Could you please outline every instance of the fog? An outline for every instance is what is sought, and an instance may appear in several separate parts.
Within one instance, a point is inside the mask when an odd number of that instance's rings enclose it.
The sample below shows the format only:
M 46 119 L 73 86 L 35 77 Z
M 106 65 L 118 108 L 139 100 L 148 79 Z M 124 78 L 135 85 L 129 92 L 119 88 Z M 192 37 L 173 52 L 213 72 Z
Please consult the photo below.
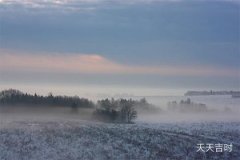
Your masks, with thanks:
M 21 121 L 30 122 L 73 122 L 71 121 L 78 122 L 87 123 L 92 122 L 96 122 L 93 116 L 93 111 L 94 113 L 95 108 L 79 108 L 77 112 L 73 112 L 71 107 L 46 106 L 0 106 L 0 122 L 2 126 L 9 122 L 17 122 Z M 165 105 L 161 105 L 161 107 L 154 105 L 158 108 L 150 109 L 152 108 L 146 110 L 142 109 L 136 108 L 138 114 L 137 119 L 133 122 L 138 123 L 168 123 L 185 122 L 189 123 L 202 122 L 229 122 L 233 121 L 236 122 L 240 121 L 239 112 L 239 108 L 233 107 L 235 105 L 229 106 L 230 110 L 226 110 L 220 107 L 216 110 L 217 106 L 211 106 L 215 109 L 213 109 L 207 105 L 209 111 L 201 112 L 196 112 L 188 111 L 184 112 L 178 111 L 172 111 L 167 109 L 167 104 Z
M 225 112 L 219 113 L 176 113 L 166 112 L 168 113 L 152 114 L 139 114 L 139 119 L 138 117 L 137 122 L 150 123 L 176 123 L 181 122 L 188 123 L 207 122 L 236 122 L 240 121 L 239 113 L 231 112 L 233 113 L 223 113 Z
M 131 99 L 135 109 L 137 112 L 137 118 L 132 120 L 136 123 L 140 122 L 147 123 L 157 123 L 194 122 L 217 121 L 215 122 L 230 121 L 240 121 L 239 115 L 240 111 L 239 106 L 240 102 L 240 98 L 233 98 L 229 95 L 194 96 L 136 96 L 129 94 L 118 94 L 114 96 L 102 96 L 98 99 L 84 99 L 90 103 L 87 103 L 79 97 L 74 97 L 54 96 L 52 95 L 44 97 L 36 94 L 34 95 L 27 95 L 17 90 L 8 90 L 2 93 L 2 102 L 0 105 L 0 123 L 19 121 L 36 121 L 49 122 L 54 121 L 58 122 L 63 121 L 99 121 L 94 113 L 101 103 L 103 108 L 110 105 L 110 109 L 116 109 L 116 108 L 120 102 L 116 100 L 123 99 L 127 100 Z M 104 99 L 108 97 L 108 102 L 102 103 L 96 101 Z M 8 100 L 8 97 L 12 97 L 8 103 L 9 104 L 3 103 Z M 74 107 L 74 105 L 77 101 L 79 102 L 78 107 Z M 125 101 L 122 105 L 128 105 Z M 109 112 L 106 114 L 113 114 L 113 112 Z M 92 106 L 85 106 L 92 103 Z M 18 96 L 20 96 L 22 101 L 20 101 Z M 58 100 L 59 104 L 56 104 Z M 14 95 L 19 95 L 14 97 Z M 112 98 L 114 98 L 114 102 Z
M 72 112 L 70 107 L 59 107 L 53 106 L 55 107 L 49 106 L 26 106 L 28 107 L 22 106 L 0 106 L 0 121 L 2 124 L 8 122 L 22 121 L 26 121 L 31 122 L 31 121 L 48 122 L 56 122 L 69 121 L 90 120 L 92 115 L 93 109 L 83 108 L 78 111 L 80 112 L 74 113 Z

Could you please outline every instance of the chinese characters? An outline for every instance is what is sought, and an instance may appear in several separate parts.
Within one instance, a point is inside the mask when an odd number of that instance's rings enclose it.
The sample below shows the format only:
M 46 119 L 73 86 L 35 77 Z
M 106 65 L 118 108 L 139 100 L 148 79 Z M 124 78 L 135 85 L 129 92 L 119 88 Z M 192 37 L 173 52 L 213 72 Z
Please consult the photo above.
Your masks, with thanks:
M 232 152 L 233 145 L 231 144 L 233 143 L 227 144 L 219 144 L 221 143 L 216 144 L 206 143 L 207 144 L 202 143 L 198 143 L 200 144 L 197 144 L 197 151 L 195 152 Z

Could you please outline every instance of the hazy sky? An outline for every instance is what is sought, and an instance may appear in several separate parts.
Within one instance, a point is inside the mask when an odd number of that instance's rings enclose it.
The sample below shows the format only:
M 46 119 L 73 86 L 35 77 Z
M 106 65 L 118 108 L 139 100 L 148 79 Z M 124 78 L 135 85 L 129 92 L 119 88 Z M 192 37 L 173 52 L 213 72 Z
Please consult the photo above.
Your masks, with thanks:
M 113 94 L 122 93 L 137 94 L 141 95 L 156 94 L 160 91 L 184 89 L 231 89 L 240 90 L 240 3 L 236 0 L 125 0 L 4 0 L 0 0 L 0 89 L 15 88 L 36 90 L 46 88 L 43 92 L 52 90 L 58 93 L 68 90 L 68 94 L 75 93 L 89 93 L 109 93 Z

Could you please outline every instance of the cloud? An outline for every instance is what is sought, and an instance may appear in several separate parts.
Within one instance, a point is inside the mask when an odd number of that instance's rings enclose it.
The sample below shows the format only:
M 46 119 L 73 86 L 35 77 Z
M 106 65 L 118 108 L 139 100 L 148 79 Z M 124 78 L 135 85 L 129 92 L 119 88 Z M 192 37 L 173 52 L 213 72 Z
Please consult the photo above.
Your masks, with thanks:
M 62 11 L 88 11 L 96 9 L 91 5 L 97 5 L 102 0 L 0 0 L 0 5 L 5 7 L 0 7 L 0 11 L 16 11 L 24 9 L 24 10 L 25 12 L 27 8 L 29 12 L 32 9 L 40 11 L 57 11 L 55 10 Z
M 11 5 L 15 4 L 19 4 L 32 6 L 37 5 L 43 6 L 52 5 L 60 5 L 77 4 L 97 4 L 108 3 L 127 4 L 136 4 L 145 3 L 164 2 L 190 2 L 193 0 L 0 0 L 0 3 L 3 4 Z M 216 2 L 226 1 L 227 2 L 238 2 L 238 0 L 216 0 Z M 207 1 L 211 2 L 211 0 L 200 0 L 203 1 Z
M 33 12 L 33 13 L 37 11 L 40 12 L 46 13 L 51 12 L 51 13 L 57 11 L 61 13 L 82 12 L 91 12 L 100 9 L 107 9 L 110 7 L 114 6 L 114 7 L 118 6 L 127 5 L 148 4 L 159 3 L 168 3 L 189 2 L 194 2 L 196 1 L 188 0 L 0 0 L 0 11 L 2 12 L 9 11 L 13 12 L 22 11 L 26 12 L 27 11 Z M 239 0 L 217 0 L 214 2 L 227 2 L 239 4 Z M 200 0 L 197 2 L 212 2 L 209 0 Z
M 98 5 L 98 6 L 102 4 L 127 4 L 146 3 L 150 3 L 155 2 L 160 0 L 158 0 L 0 0 L 0 4 L 3 6 L 6 6 L 3 8 L 9 7 L 9 8 L 18 6 L 18 7 L 38 9 L 49 9 L 47 8 L 56 9 L 76 10 L 80 10 L 88 8 L 89 6 L 93 6 Z M 171 0 L 161 0 L 162 1 L 173 1 Z
M 36 72 L 43 73 L 41 72 L 54 73 L 77 73 L 100 74 L 140 74 L 147 75 L 149 74 L 165 76 L 210 76 L 239 77 L 239 71 L 237 70 L 218 68 L 207 66 L 151 66 L 129 65 L 121 64 L 96 54 L 89 55 L 89 54 L 33 54 L 23 53 L 19 54 L 6 51 L 1 51 L 0 56 L 0 71 L 8 72 L 17 71 L 32 72 Z

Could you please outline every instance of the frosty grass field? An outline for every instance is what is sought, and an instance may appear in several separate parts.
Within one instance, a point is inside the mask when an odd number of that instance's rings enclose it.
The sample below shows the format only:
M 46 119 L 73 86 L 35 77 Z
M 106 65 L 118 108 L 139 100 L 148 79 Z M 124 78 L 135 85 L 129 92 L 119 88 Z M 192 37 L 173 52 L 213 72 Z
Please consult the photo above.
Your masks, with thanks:
M 135 124 L 108 124 L 93 122 L 77 121 L 79 122 L 24 122 L 9 122 L 1 125 L 0 134 L 0 160 L 77 160 L 81 159 L 88 160 L 100 159 L 98 160 L 115 159 L 130 159 L 137 160 L 154 159 L 158 160 L 165 159 L 173 160 L 190 159 L 212 159 L 239 160 L 240 156 L 240 122 L 217 122 L 195 123 L 144 123 L 138 122 Z M 232 152 L 197 152 L 197 143 L 228 144 L 233 143 Z

